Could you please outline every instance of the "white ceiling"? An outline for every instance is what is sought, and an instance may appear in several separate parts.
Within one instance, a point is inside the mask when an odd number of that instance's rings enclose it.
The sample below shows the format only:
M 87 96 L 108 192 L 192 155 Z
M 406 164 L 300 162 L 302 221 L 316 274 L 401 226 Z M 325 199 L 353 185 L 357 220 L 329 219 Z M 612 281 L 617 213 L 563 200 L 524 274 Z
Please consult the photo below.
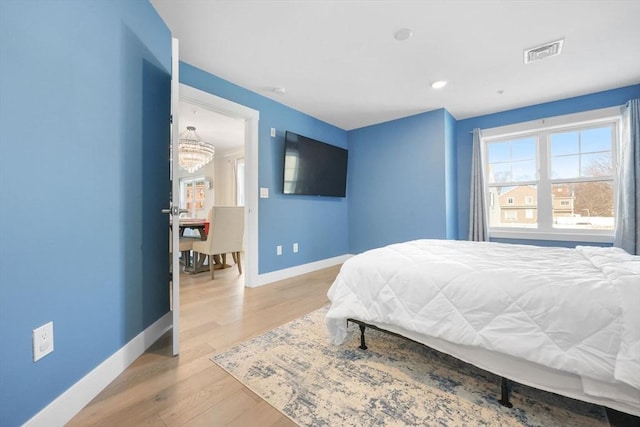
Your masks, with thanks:
M 181 60 L 264 96 L 347 130 L 445 107 L 456 119 L 461 119 L 574 96 L 640 83 L 640 0 L 538 1 L 481 0 L 367 1 L 286 1 L 150 0 L 179 42 Z M 565 38 L 563 54 L 530 64 L 523 64 L 523 50 L 561 38 Z M 414 37 L 402 42 L 394 40 L 394 32 L 403 28 L 411 28 Z M 448 86 L 438 91 L 431 89 L 430 82 L 448 79 Z M 283 96 L 272 91 L 281 86 L 288 91 Z
M 242 120 L 218 113 L 184 101 L 180 101 L 178 121 L 180 135 L 186 131 L 187 126 L 192 126 L 196 127 L 196 134 L 204 141 L 211 143 L 215 147 L 217 155 L 232 152 L 242 148 L 245 142 L 244 133 L 244 121 Z

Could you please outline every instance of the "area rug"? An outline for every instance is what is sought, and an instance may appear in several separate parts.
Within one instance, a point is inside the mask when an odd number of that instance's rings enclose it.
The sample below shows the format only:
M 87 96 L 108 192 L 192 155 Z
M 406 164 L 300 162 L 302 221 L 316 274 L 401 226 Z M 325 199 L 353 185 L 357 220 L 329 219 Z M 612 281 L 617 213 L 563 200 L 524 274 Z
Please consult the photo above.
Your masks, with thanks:
M 344 344 L 336 346 L 329 343 L 324 325 L 325 307 L 212 357 L 213 361 L 300 426 L 609 426 L 605 410 L 601 407 L 515 384 L 512 393 L 513 409 L 504 408 L 495 401 L 499 395 L 499 377 L 409 340 L 374 330 L 367 329 L 367 351 L 359 350 L 359 330 L 356 325 L 350 325 L 350 335 Z

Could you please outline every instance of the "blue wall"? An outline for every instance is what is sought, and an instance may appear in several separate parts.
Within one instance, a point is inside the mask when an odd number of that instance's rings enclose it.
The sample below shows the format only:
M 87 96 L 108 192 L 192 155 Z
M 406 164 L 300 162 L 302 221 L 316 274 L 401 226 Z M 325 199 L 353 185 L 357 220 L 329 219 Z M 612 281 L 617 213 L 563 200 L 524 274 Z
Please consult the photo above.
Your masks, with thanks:
M 470 175 L 472 151 L 472 136 L 471 131 L 476 128 L 485 129 L 556 116 L 621 105 L 631 99 L 640 98 L 640 84 L 578 97 L 521 108 L 498 113 L 461 120 L 457 122 L 457 158 L 458 180 L 458 239 L 467 240 L 468 230 L 469 201 L 470 193 Z M 572 247 L 576 243 L 567 243 Z M 535 241 L 534 244 L 540 244 L 540 241 Z
M 448 226 L 447 203 L 447 186 L 456 180 L 451 170 L 452 162 L 447 162 L 447 155 L 452 155 L 451 118 L 443 109 L 349 131 L 350 166 L 348 187 L 349 203 L 349 253 L 359 253 L 365 250 L 397 242 L 419 238 L 446 238 Z
M 171 44 L 169 31 L 148 1 L 0 1 L 0 201 L 0 322 L 2 341 L 0 347 L 0 426 L 21 425 L 168 311 L 167 216 L 158 214 L 168 198 L 168 161 Z M 53 320 L 55 351 L 34 364 L 32 360 L 31 330 Z
M 0 426 L 22 424 L 168 311 L 167 218 L 158 213 L 166 204 L 168 190 L 167 146 L 169 131 L 170 32 L 147 0 L 113 0 L 100 2 L 31 0 L 21 1 L 0 1 L 0 128 L 0 198 L 5 204 L 0 211 L 0 324 L 3 332 L 0 350 Z M 181 67 L 181 82 L 260 111 L 259 138 L 259 186 L 270 188 L 271 198 L 260 200 L 259 236 L 260 274 L 409 239 L 467 237 L 471 129 L 490 127 L 621 104 L 640 95 L 640 85 L 459 121 L 443 109 L 347 132 L 183 63 Z M 348 198 L 325 198 L 281 195 L 284 130 L 290 130 L 350 150 Z M 38 362 L 32 363 L 31 330 L 49 321 L 54 321 L 55 351 Z M 291 252 L 293 241 L 301 244 L 298 255 Z M 275 245 L 283 245 L 284 255 L 276 256 Z M 270 127 L 278 129 L 277 138 L 270 138 Z
M 345 131 L 224 80 L 185 63 L 180 63 L 180 81 L 187 85 L 260 111 L 259 134 L 259 187 L 269 187 L 270 195 L 269 199 L 259 199 L 259 273 L 266 273 L 346 254 L 348 250 L 347 210 L 347 198 L 295 196 L 282 194 L 282 168 L 284 153 L 284 134 L 286 130 L 347 149 L 347 135 Z M 283 255 L 276 256 L 276 245 L 283 245 Z M 299 253 L 292 253 L 293 242 L 299 243 Z M 276 128 L 278 135 L 274 138 L 270 137 L 270 128 Z

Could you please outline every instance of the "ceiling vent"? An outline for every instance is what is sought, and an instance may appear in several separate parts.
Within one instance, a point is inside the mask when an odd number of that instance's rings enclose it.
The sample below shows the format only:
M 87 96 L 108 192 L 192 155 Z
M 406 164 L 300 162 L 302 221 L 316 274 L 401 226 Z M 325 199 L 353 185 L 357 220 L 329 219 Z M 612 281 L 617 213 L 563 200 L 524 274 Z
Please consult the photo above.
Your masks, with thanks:
M 549 57 L 558 55 L 561 53 L 564 41 L 563 39 L 552 42 L 543 45 L 528 49 L 524 51 L 524 63 L 526 64 L 540 60 Z

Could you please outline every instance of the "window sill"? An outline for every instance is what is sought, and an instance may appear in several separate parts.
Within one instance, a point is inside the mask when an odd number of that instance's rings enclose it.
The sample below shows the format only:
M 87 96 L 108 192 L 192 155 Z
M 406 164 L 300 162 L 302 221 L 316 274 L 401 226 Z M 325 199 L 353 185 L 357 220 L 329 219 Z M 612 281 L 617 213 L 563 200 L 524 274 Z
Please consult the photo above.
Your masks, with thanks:
M 614 233 L 609 231 L 605 232 L 579 233 L 562 231 L 556 232 L 543 232 L 523 230 L 489 230 L 489 238 L 510 239 L 539 240 L 550 241 L 561 241 L 593 243 L 613 243 L 614 239 Z

